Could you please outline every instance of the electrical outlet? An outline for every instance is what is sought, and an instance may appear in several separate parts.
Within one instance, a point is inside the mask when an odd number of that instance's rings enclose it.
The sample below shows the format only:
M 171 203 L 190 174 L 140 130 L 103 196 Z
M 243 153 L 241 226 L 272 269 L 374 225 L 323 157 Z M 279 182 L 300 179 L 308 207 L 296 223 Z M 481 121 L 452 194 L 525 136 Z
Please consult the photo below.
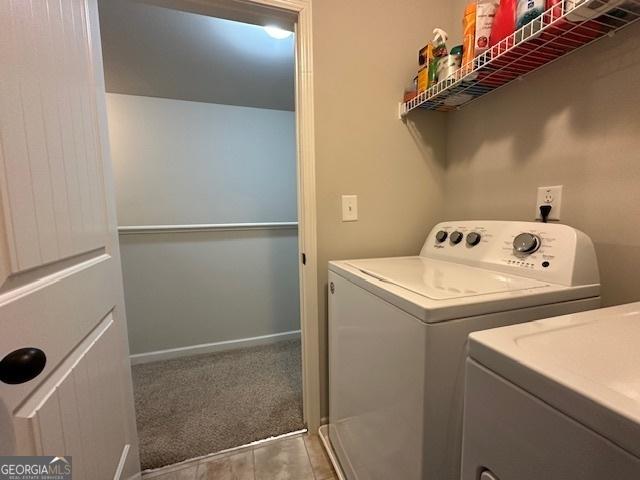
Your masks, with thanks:
M 344 222 L 357 221 L 358 219 L 357 195 L 342 195 L 342 221 Z
M 547 220 L 560 220 L 562 195 L 563 185 L 557 185 L 559 186 L 538 187 L 537 193 L 536 210 L 535 219 L 541 220 L 540 206 L 549 205 L 552 207 Z

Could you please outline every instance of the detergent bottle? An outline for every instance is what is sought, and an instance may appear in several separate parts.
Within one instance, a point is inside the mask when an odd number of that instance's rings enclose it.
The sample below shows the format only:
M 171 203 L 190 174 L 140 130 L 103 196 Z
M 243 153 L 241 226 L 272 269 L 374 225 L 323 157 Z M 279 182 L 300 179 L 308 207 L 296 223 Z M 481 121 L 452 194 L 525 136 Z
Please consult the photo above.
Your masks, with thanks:
M 429 66 L 429 85 L 435 85 L 438 81 L 438 65 L 442 58 L 446 57 L 448 54 L 446 43 L 448 36 L 446 32 L 439 28 L 433 30 L 434 37 L 432 44 L 432 57 Z
M 494 21 L 491 32 L 489 45 L 492 47 L 510 35 L 514 33 L 516 25 L 516 12 L 517 0 L 500 0 L 499 6 L 496 12 Z M 506 47 L 511 47 L 514 43 L 508 40 Z
M 475 56 L 475 51 L 474 47 L 475 43 L 476 15 L 477 4 L 475 0 L 468 3 L 464 11 L 463 26 L 463 52 L 462 65 L 469 70 L 472 70 L 473 66 L 471 63 Z

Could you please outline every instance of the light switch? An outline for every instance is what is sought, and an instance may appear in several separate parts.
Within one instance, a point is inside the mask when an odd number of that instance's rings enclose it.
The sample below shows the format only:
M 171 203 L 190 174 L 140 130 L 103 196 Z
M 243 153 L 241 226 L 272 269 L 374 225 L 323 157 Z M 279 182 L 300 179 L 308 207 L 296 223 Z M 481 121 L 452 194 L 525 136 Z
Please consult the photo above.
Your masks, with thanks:
M 357 221 L 358 217 L 357 195 L 342 195 L 342 221 L 344 222 Z

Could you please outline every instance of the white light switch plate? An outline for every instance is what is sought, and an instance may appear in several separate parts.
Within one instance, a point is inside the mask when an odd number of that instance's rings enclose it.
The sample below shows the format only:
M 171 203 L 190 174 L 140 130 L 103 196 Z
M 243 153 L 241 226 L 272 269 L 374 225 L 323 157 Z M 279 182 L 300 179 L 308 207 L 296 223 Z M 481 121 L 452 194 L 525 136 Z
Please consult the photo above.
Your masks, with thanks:
M 357 195 L 342 195 L 342 221 L 344 222 L 357 221 L 358 219 Z
M 540 220 L 542 219 L 539 207 L 543 205 L 551 205 L 551 210 L 547 220 L 560 220 L 562 197 L 562 193 L 563 185 L 558 185 L 556 186 L 538 187 L 537 193 L 536 210 L 536 219 Z

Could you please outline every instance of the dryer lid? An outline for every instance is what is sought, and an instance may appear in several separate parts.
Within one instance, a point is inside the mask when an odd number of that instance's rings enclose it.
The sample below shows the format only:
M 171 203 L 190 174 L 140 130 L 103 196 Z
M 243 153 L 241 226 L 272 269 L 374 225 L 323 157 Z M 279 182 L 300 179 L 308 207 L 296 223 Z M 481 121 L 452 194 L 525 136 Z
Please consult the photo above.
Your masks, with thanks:
M 345 262 L 350 266 L 377 279 L 400 287 L 427 298 L 435 300 L 445 300 L 545 287 L 549 284 L 532 279 L 451 262 L 419 257 L 392 258 L 357 260 Z
M 640 458 L 640 347 L 640 303 L 625 305 L 557 317 L 470 334 L 469 355 L 483 365 L 602 435 Z

